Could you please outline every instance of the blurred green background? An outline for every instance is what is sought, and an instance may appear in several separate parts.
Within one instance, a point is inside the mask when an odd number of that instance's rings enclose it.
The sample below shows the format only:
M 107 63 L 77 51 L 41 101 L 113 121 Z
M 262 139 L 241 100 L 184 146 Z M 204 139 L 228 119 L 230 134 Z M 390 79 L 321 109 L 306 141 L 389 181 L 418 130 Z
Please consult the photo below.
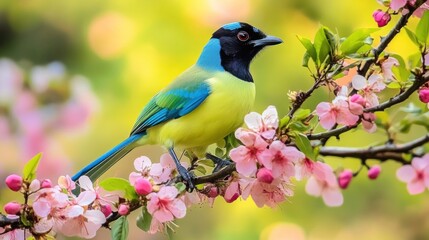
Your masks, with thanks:
M 281 116 L 285 114 L 289 107 L 287 97 L 288 90 L 308 89 L 313 83 L 308 73 L 300 64 L 304 50 L 295 35 L 312 38 L 321 23 L 345 37 L 358 27 L 377 27 L 371 16 L 374 10 L 383 7 L 374 0 L 355 1 L 309 0 L 235 0 L 190 0 L 186 1 L 172 0 L 161 1 L 139 0 L 124 1 L 116 0 L 71 1 L 27 0 L 1 0 L 0 5 L 0 57 L 9 58 L 17 62 L 28 61 L 34 64 L 42 65 L 55 61 L 62 61 L 71 74 L 81 74 L 89 79 L 99 100 L 100 108 L 92 117 L 85 131 L 78 134 L 54 134 L 56 141 L 60 143 L 74 163 L 72 167 L 75 171 L 100 155 L 126 137 L 141 109 L 152 96 L 184 70 L 195 62 L 204 44 L 219 26 L 232 21 L 246 21 L 268 33 L 284 39 L 284 44 L 267 49 L 254 60 L 251 68 L 257 87 L 257 98 L 254 110 L 260 112 L 269 105 L 276 105 Z M 304 183 L 298 181 L 295 186 L 295 196 L 276 209 L 259 208 L 251 201 L 237 201 L 228 205 L 221 199 L 217 199 L 213 208 L 203 205 L 190 208 L 185 219 L 179 220 L 174 239 L 228 240 L 245 239 L 277 240 L 286 239 L 429 239 L 429 207 L 427 193 L 416 196 L 409 196 L 404 185 L 395 178 L 396 163 L 385 163 L 380 177 L 375 182 L 368 179 L 365 172 L 353 180 L 349 189 L 344 191 L 345 204 L 338 208 L 327 208 L 320 199 L 308 196 L 304 191 Z M 143 147 L 134 151 L 108 172 L 108 175 L 127 177 L 132 168 L 132 160 L 137 156 L 144 154 L 156 161 L 163 150 L 159 147 Z M 384 139 L 383 132 L 378 132 L 370 136 L 360 130 L 347 134 L 339 141 L 332 139 L 330 145 L 364 146 Z M 0 156 L 3 166 L 2 171 L 8 173 L 19 172 L 20 168 L 6 162 L 16 162 L 18 147 L 11 147 L 3 141 Z M 417 51 L 402 32 L 392 43 L 388 50 L 408 56 Z M 148 235 L 137 228 L 132 220 L 138 215 L 131 214 L 130 239 L 167 239 L 162 234 Z M 347 159 L 327 159 L 335 167 L 342 166 L 357 169 L 359 161 Z M 312 108 L 329 95 L 321 89 L 306 106 Z M 0 205 L 19 196 L 2 190 L 0 200 Z M 110 233 L 103 228 L 95 239 L 106 239 Z M 394 23 L 390 23 L 386 28 L 377 32 L 376 36 L 385 34 Z M 415 25 L 416 18 L 410 24 Z

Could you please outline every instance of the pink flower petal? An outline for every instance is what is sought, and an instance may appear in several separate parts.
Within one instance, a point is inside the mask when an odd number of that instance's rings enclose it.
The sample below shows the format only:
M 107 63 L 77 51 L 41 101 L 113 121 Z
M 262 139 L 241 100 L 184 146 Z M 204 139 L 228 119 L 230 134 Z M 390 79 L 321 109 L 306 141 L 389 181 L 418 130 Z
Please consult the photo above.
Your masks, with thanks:
M 84 208 L 78 205 L 74 205 L 70 207 L 67 210 L 66 216 L 69 218 L 72 218 L 77 217 L 83 214 L 84 212 Z
M 166 209 L 162 208 L 161 208 L 154 212 L 153 217 L 157 219 L 159 221 L 163 223 L 164 222 L 166 222 L 174 220 L 174 217 L 172 213 Z
M 47 219 L 49 218 L 42 218 L 36 223 L 35 223 L 32 229 L 33 230 L 37 233 L 48 233 L 53 227 L 53 218 Z
M 417 176 L 417 174 L 414 168 L 410 165 L 404 165 L 397 170 L 396 175 L 399 180 L 403 182 L 409 182 L 416 178 Z
M 322 196 L 324 203 L 328 206 L 332 207 L 341 206 L 343 203 L 343 196 L 340 190 L 339 189 L 331 188 L 325 188 L 323 191 Z
M 417 157 L 413 158 L 412 163 L 411 161 L 412 168 L 413 166 L 416 170 L 420 171 L 426 168 L 429 164 L 429 154 L 427 154 L 422 157 Z
M 85 176 L 81 176 L 78 181 L 79 181 L 79 184 L 82 189 L 90 191 L 94 191 L 93 184 L 90 179 L 89 177 L 84 175 Z
M 148 157 L 144 156 L 143 156 L 136 158 L 134 161 L 134 166 L 136 170 L 141 172 L 142 171 L 147 168 L 148 168 L 152 165 L 151 161 Z
M 104 214 L 101 211 L 97 210 L 86 210 L 84 214 L 84 215 L 87 219 L 88 222 L 91 222 L 95 224 L 102 224 L 106 222 L 106 218 Z
M 175 199 L 178 194 L 178 191 L 176 187 L 170 186 L 163 186 L 158 193 L 158 197 L 161 199 L 166 200 L 171 200 Z
M 310 195 L 318 197 L 319 196 L 322 194 L 322 186 L 320 186 L 320 184 L 313 175 L 308 180 L 305 187 L 306 193 Z
M 253 130 L 255 132 L 259 132 L 261 131 L 263 126 L 262 117 L 259 113 L 253 112 L 251 112 L 245 116 L 244 120 L 249 129 Z
M 39 199 L 33 203 L 33 209 L 36 215 L 42 218 L 47 217 L 51 211 L 51 205 L 47 200 L 42 198 L 43 199 Z
M 355 75 L 352 79 L 352 85 L 354 89 L 359 90 L 364 89 L 366 87 L 367 83 L 367 82 L 366 78 L 360 75 Z
M 390 4 L 390 8 L 395 11 L 397 11 L 401 8 L 405 6 L 407 2 L 407 0 L 391 0 Z
M 408 192 L 412 195 L 414 195 L 422 193 L 425 189 L 425 184 L 423 180 L 418 180 L 416 181 L 412 181 L 407 184 L 407 188 Z
M 176 199 L 172 201 L 171 204 L 168 205 L 168 210 L 177 218 L 183 218 L 186 214 L 186 206 L 184 202 L 180 199 Z
M 95 201 L 96 197 L 96 193 L 92 191 L 83 191 L 85 192 L 81 192 L 76 200 L 80 206 L 86 206 L 90 204 Z

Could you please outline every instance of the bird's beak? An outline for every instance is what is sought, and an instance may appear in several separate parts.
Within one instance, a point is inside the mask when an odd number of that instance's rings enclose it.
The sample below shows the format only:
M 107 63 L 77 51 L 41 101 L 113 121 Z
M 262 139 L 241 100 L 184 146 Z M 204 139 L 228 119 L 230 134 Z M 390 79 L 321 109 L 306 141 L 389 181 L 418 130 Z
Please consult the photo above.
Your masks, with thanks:
M 265 38 L 250 41 L 249 43 L 253 44 L 254 47 L 262 46 L 262 47 L 270 45 L 275 45 L 279 44 L 283 42 L 280 38 L 273 36 L 265 36 L 267 37 L 263 37 Z

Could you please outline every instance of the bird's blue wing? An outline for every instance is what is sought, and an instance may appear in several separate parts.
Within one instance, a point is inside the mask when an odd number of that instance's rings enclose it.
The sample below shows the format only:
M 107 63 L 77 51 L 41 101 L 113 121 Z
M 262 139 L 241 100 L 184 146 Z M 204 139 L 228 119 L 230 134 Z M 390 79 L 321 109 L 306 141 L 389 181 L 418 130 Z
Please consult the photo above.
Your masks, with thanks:
M 155 95 L 142 111 L 131 132 L 132 135 L 144 132 L 148 128 L 172 119 L 178 118 L 189 113 L 199 106 L 209 95 L 211 91 L 209 84 L 204 81 L 196 81 L 194 78 L 194 81 L 178 81 L 177 84 L 172 84 L 171 87 Z

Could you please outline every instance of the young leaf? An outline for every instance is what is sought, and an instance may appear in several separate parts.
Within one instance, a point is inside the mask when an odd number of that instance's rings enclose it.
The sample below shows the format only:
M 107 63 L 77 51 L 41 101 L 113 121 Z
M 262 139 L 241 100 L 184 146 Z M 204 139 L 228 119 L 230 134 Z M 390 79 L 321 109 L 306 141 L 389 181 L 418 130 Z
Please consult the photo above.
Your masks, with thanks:
M 186 186 L 183 182 L 179 182 L 175 184 L 175 186 L 177 189 L 179 193 L 181 193 L 185 191 L 186 190 Z
M 310 56 L 314 63 L 318 62 L 317 61 L 317 55 L 316 50 L 314 46 L 309 39 L 303 38 L 299 36 L 297 36 L 298 39 L 306 49 L 307 50 L 306 54 L 308 54 L 309 58 Z M 307 62 L 308 64 L 308 59 Z
M 139 198 L 135 191 L 134 187 L 125 179 L 121 178 L 117 178 L 111 177 L 113 178 L 108 178 L 102 181 L 99 185 L 107 191 L 123 191 L 125 195 L 124 196 L 125 198 L 130 200 Z
M 142 211 L 140 215 L 137 219 L 136 223 L 139 228 L 146 232 L 149 231 L 152 220 L 152 215 L 148 213 L 146 206 L 142 207 Z
M 295 113 L 293 117 L 294 120 L 299 120 L 297 121 L 303 120 L 310 116 L 311 112 L 311 110 L 309 109 L 305 109 L 299 108 L 301 109 L 298 109 Z
M 304 153 L 305 156 L 310 159 L 315 161 L 317 158 L 316 154 L 312 146 L 311 147 L 311 143 L 308 138 L 304 135 L 300 133 L 297 133 L 295 137 L 295 142 L 299 150 Z
M 427 11 L 425 11 L 416 28 L 416 35 L 419 41 L 424 44 L 425 44 L 429 43 L 427 42 L 429 33 L 429 12 Z
M 422 46 L 422 45 L 419 41 L 417 37 L 414 32 L 413 32 L 409 29 L 405 27 L 405 30 L 407 34 L 410 39 L 417 47 L 421 48 Z
M 368 36 L 369 38 L 370 34 L 378 30 L 378 29 L 371 28 L 367 28 L 365 29 L 361 29 L 357 30 L 354 32 L 348 37 L 342 43 L 340 47 L 341 52 L 345 55 L 347 55 L 355 53 L 362 47 L 368 43 L 369 43 Z
M 36 178 L 36 173 L 38 165 L 42 155 L 39 153 L 26 163 L 23 170 L 23 176 L 24 180 L 29 181 L 31 181 Z
M 119 217 L 114 223 L 112 227 L 111 234 L 111 238 L 114 240 L 127 240 L 129 230 L 128 227 L 128 221 L 126 217 L 124 216 Z
M 330 46 L 325 33 L 325 27 L 322 26 L 317 32 L 314 39 L 314 47 L 316 50 L 317 55 L 318 57 L 318 61 L 319 65 L 323 63 L 329 55 L 331 47 Z
M 202 159 L 204 160 L 200 160 L 199 159 L 198 164 L 204 165 L 210 167 L 215 167 L 215 165 L 213 161 L 208 159 Z

